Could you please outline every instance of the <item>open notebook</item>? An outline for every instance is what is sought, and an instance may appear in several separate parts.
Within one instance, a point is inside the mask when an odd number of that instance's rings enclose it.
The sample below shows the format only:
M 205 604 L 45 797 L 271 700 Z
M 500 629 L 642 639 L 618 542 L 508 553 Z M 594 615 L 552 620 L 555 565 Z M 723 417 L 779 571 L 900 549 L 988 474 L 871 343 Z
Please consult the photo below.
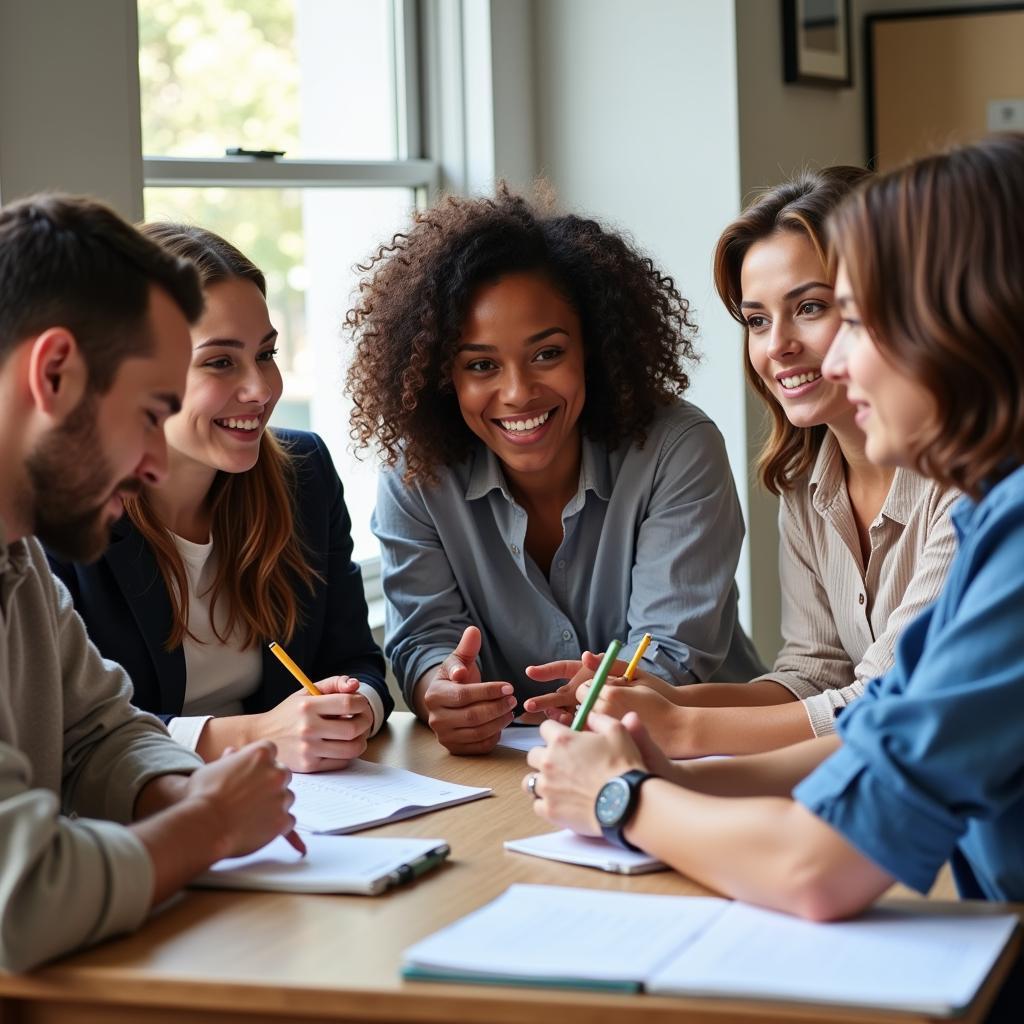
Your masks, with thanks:
M 491 903 L 409 948 L 404 954 L 403 975 L 407 978 L 485 983 L 581 987 L 711 997 L 771 999 L 954 1015 L 968 1007 L 1017 925 L 1015 915 L 958 915 L 881 907 L 851 921 L 820 925 L 723 899 L 664 896 L 516 884 Z
M 374 895 L 394 886 L 409 882 L 442 863 L 449 853 L 449 847 L 443 840 L 431 839 L 307 835 L 304 839 L 308 852 L 304 858 L 280 836 L 251 855 L 221 860 L 191 884 L 203 887 L 310 893 L 348 893 Z
M 345 769 L 334 772 L 293 775 L 291 785 L 296 800 L 291 809 L 300 829 L 316 833 L 342 834 L 409 817 L 491 795 L 492 789 L 458 785 L 397 768 L 356 759 Z

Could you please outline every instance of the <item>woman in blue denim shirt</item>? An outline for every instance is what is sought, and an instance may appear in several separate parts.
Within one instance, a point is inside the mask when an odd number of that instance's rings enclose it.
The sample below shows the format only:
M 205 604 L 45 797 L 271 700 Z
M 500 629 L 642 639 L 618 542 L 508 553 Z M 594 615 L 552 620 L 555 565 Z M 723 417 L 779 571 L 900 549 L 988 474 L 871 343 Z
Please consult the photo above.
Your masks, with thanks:
M 911 624 L 898 642 L 895 665 L 839 718 L 838 733 L 770 754 L 681 767 L 667 762 L 632 715 L 620 722 L 596 715 L 589 733 L 575 734 L 553 721 L 541 727 L 549 745 L 529 755 L 537 813 L 553 822 L 643 848 L 700 882 L 730 896 L 821 920 L 853 915 L 898 881 L 925 893 L 948 859 L 964 897 L 1024 900 L 1024 655 L 1020 642 L 1024 589 L 1024 135 L 1007 134 L 918 162 L 869 184 L 841 207 L 830 224 L 839 266 L 836 293 L 844 324 L 824 364 L 825 374 L 844 382 L 867 440 L 867 456 L 878 464 L 910 466 L 967 494 L 953 512 L 959 548 L 940 598 Z M 599 822 L 596 799 L 606 783 L 635 770 L 606 793 Z M 608 796 L 629 790 L 612 815 Z

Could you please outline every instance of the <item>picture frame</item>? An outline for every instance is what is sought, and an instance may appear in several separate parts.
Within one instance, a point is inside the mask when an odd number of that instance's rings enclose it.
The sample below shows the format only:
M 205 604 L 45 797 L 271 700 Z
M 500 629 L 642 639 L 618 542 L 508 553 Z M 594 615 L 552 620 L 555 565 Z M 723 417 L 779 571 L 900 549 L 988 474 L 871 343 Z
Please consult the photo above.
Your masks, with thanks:
M 850 9 L 849 0 L 782 0 L 784 77 L 786 83 L 819 85 L 846 89 L 852 85 L 852 71 Z
M 968 143 L 1005 127 L 1019 131 L 1019 99 L 1024 93 L 1024 72 L 1018 55 L 1024 35 L 1024 2 L 1002 2 L 866 14 L 864 21 L 865 85 L 865 129 L 868 166 L 883 171 L 956 143 Z M 952 60 L 960 71 L 955 77 L 945 73 Z M 902 55 L 913 48 L 916 60 L 908 62 Z M 1003 119 L 1008 106 L 1014 118 L 1008 126 Z

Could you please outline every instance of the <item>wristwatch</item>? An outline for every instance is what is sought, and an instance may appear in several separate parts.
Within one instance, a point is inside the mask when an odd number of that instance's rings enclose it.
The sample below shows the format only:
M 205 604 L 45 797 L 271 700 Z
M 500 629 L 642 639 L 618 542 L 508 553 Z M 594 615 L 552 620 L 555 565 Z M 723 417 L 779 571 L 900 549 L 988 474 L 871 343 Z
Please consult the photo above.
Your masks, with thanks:
M 639 849 L 624 838 L 623 831 L 630 821 L 638 803 L 642 784 L 648 779 L 653 777 L 651 773 L 638 770 L 631 770 L 610 780 L 602 786 L 595 800 L 595 814 L 605 839 L 624 849 L 635 851 Z

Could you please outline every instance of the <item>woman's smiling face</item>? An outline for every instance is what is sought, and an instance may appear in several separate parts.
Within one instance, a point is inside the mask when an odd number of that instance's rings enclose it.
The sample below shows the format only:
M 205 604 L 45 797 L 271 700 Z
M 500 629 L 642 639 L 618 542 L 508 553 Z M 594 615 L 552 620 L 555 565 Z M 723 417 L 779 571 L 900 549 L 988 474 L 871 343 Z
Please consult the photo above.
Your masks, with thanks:
M 563 460 L 570 445 L 574 459 L 579 443 L 578 421 L 585 403 L 584 352 L 580 321 L 575 309 L 543 273 L 511 273 L 478 288 L 465 319 L 452 372 L 453 385 L 465 423 L 511 472 L 543 482 L 544 475 Z
M 802 231 L 780 230 L 750 246 L 740 270 L 741 308 L 748 328 L 747 346 L 751 365 L 793 425 L 801 428 L 852 422 L 852 414 L 845 395 L 845 388 L 822 377 L 821 365 L 841 322 L 834 299 L 832 283 L 811 241 Z
M 234 473 L 250 470 L 258 459 L 260 442 L 283 388 L 281 373 L 275 361 L 277 332 L 271 324 L 265 298 L 253 282 L 244 278 L 232 278 L 212 284 L 205 292 L 205 311 L 192 330 L 192 357 L 181 411 L 167 421 L 166 434 L 172 458 L 181 456 L 217 470 Z

